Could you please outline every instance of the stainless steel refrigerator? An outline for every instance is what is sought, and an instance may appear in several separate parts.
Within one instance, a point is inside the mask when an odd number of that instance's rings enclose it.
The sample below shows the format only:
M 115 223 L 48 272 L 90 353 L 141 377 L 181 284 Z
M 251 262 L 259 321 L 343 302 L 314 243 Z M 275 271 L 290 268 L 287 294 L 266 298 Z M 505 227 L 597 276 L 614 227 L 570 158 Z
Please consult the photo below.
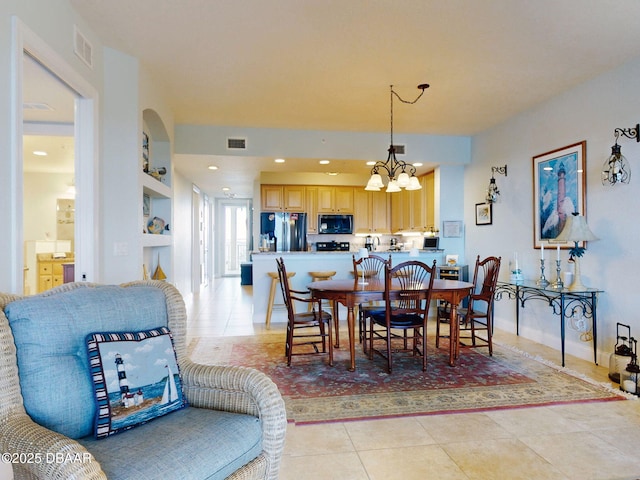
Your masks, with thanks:
M 270 251 L 288 252 L 289 251 L 307 251 L 307 213 L 270 212 L 261 212 L 261 238 L 266 240 Z

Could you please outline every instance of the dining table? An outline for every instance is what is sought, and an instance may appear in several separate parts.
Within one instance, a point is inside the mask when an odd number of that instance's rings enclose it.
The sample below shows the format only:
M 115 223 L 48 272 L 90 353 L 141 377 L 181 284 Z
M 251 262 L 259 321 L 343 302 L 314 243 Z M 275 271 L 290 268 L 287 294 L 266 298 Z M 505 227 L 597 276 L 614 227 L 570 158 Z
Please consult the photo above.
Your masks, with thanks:
M 385 286 L 384 277 L 368 277 L 364 279 L 360 278 L 315 281 L 307 285 L 312 297 L 324 300 L 334 300 L 334 315 L 337 319 L 337 303 L 344 305 L 347 310 L 347 318 L 350 358 L 349 371 L 355 371 L 355 345 L 356 341 L 355 328 L 355 316 L 354 312 L 355 306 L 364 302 L 384 300 Z M 459 353 L 459 323 L 457 319 L 457 307 L 463 299 L 469 295 L 473 288 L 473 284 L 465 281 L 442 279 L 434 279 L 432 289 L 431 299 L 448 301 L 452 306 L 450 316 L 450 324 L 451 328 L 450 335 L 449 362 L 450 366 L 455 366 L 455 361 Z

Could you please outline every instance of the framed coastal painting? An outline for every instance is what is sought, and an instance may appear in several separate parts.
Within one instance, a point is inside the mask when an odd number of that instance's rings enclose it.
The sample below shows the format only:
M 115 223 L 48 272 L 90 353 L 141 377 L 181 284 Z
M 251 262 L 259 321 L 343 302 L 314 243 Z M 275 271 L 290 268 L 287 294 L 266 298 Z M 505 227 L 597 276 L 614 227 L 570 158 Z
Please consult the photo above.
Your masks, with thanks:
M 574 211 L 586 217 L 586 141 L 577 143 L 544 153 L 533 157 L 533 170 L 534 248 L 540 248 L 542 242 L 553 244 L 553 240 L 561 233 L 567 219 Z M 574 246 L 568 244 L 560 244 L 561 248 L 570 248 Z
M 477 203 L 476 206 L 475 216 L 476 218 L 476 225 L 492 225 L 492 203 Z

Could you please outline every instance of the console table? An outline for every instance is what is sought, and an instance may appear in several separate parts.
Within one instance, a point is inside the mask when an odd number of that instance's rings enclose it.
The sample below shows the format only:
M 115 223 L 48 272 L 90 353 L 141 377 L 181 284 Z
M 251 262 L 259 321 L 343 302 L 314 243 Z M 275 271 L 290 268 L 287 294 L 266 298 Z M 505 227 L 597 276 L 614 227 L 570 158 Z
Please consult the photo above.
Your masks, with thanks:
M 597 366 L 597 295 L 604 291 L 593 288 L 586 288 L 580 291 L 570 291 L 566 288 L 560 289 L 551 286 L 543 287 L 539 286 L 534 282 L 524 282 L 520 284 L 499 281 L 496 286 L 495 299 L 500 300 L 506 295 L 509 299 L 516 299 L 516 332 L 519 336 L 520 307 L 524 308 L 526 301 L 533 299 L 542 300 L 548 303 L 555 314 L 560 316 L 561 351 L 562 359 L 562 366 L 565 367 L 565 319 L 578 315 L 592 319 L 592 335 L 594 354 L 594 362 Z

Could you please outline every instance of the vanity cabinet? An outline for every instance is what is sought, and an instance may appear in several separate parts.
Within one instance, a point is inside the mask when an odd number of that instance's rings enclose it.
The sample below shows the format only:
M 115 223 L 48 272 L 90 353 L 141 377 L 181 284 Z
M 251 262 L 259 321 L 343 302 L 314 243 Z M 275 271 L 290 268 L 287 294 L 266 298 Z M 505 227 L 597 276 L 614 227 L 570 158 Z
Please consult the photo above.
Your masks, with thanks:
M 64 267 L 69 264 L 73 265 L 74 261 L 74 254 L 71 252 L 67 252 L 65 257 L 59 258 L 50 253 L 43 253 L 37 254 L 37 265 L 38 277 L 37 275 L 38 292 L 42 292 L 63 284 L 65 282 Z

